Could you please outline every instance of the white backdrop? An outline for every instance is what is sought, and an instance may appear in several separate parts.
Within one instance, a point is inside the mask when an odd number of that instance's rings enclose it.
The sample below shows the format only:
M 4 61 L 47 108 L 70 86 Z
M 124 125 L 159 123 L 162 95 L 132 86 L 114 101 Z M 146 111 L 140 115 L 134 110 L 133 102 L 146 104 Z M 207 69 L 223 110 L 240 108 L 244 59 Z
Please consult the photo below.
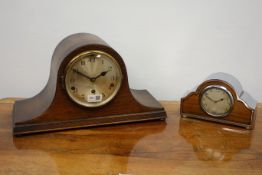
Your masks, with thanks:
M 123 58 L 127 67 L 130 86 L 136 89 L 148 89 L 158 100 L 179 100 L 184 93 L 198 84 L 210 74 L 219 71 L 227 72 L 237 77 L 241 82 L 245 90 L 249 92 L 256 100 L 262 102 L 262 12 L 262 0 L 160 0 L 156 1 L 150 0 L 17 0 L 0 0 L 0 49 L 1 53 L 0 72 L 0 98 L 11 97 L 30 97 L 42 90 L 48 80 L 52 53 L 57 44 L 65 37 L 73 33 L 86 32 L 98 35 L 114 48 Z

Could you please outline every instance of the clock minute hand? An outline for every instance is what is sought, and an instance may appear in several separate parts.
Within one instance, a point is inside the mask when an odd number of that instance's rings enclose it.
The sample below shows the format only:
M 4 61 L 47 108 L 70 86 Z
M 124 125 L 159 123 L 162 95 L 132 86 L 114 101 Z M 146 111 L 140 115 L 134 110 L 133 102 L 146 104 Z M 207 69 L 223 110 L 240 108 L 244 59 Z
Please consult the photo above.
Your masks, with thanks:
M 206 97 L 213 102 L 216 103 L 216 101 L 214 100 L 206 94 L 205 95 Z
M 219 102 L 224 100 L 224 98 L 222 98 L 220 99 L 215 101 L 215 103 Z
M 90 79 L 88 80 L 92 81 L 92 78 L 85 74 L 81 72 L 76 69 L 73 69 L 73 73 L 74 72 L 84 77 Z

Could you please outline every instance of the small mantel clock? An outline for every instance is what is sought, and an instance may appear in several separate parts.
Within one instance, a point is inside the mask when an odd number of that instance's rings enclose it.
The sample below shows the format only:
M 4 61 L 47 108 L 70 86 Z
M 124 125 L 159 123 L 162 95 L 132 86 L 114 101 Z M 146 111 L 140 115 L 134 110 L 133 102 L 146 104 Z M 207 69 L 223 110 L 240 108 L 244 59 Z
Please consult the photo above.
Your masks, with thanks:
M 254 128 L 255 114 L 256 102 L 248 93 L 244 91 L 240 83 L 236 78 L 229 74 L 219 72 L 211 75 L 206 80 L 198 86 L 198 87 L 181 99 L 181 106 L 180 111 L 182 117 L 189 117 L 212 121 L 217 122 L 234 125 L 250 129 Z
M 56 48 L 52 57 L 50 77 L 46 87 L 37 95 L 29 99 L 20 100 L 15 102 L 14 107 L 13 119 L 14 123 L 13 130 L 14 135 L 30 134 L 31 133 L 78 128 L 93 126 L 106 125 L 153 120 L 162 120 L 166 118 L 166 114 L 164 109 L 158 101 L 145 90 L 134 90 L 129 88 L 126 68 L 123 60 L 119 54 L 102 39 L 92 34 L 84 33 L 78 33 L 70 36 L 61 41 Z

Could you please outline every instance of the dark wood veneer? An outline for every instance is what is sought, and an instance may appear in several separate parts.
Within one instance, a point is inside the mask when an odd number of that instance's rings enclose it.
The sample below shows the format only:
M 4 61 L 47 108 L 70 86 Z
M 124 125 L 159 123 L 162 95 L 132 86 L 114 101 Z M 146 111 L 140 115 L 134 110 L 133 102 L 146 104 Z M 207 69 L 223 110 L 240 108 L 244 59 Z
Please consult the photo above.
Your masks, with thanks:
M 142 121 L 149 120 L 162 119 L 166 119 L 166 113 L 160 103 L 145 90 L 132 90 L 129 88 L 126 67 L 120 55 L 104 41 L 95 35 L 84 33 L 80 33 L 69 36 L 59 43 L 55 50 L 52 58 L 50 75 L 49 80 L 45 88 L 37 95 L 28 99 L 16 101 L 14 106 L 13 119 L 14 128 L 13 133 L 16 135 L 54 130 L 58 130 L 92 126 Z M 68 63 L 73 57 L 82 52 L 90 50 L 98 50 L 103 51 L 113 56 L 118 62 L 121 68 L 122 68 L 123 78 L 122 84 L 118 93 L 112 101 L 102 107 L 92 108 L 83 107 L 73 102 L 67 94 L 64 86 L 65 68 Z

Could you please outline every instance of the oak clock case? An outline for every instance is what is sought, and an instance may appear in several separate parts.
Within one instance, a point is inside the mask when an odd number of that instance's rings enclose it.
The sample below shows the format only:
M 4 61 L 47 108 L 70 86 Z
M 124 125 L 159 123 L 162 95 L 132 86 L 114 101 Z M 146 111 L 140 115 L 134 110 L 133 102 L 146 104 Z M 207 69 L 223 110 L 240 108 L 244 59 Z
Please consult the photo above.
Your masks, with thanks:
M 60 42 L 56 48 L 52 57 L 50 77 L 46 86 L 39 94 L 32 98 L 16 101 L 14 105 L 13 118 L 13 135 L 20 135 L 43 132 L 52 131 L 107 125 L 154 120 L 164 120 L 166 116 L 165 110 L 157 100 L 146 90 L 135 90 L 129 88 L 126 68 L 123 60 L 119 54 L 102 39 L 92 34 L 84 33 L 77 33 L 69 36 Z
M 211 75 L 202 83 L 181 99 L 181 105 L 180 112 L 182 117 L 188 117 L 206 120 L 216 122 L 233 125 L 246 128 L 247 129 L 251 129 L 254 127 L 255 117 L 256 102 L 248 93 L 244 91 L 240 83 L 236 78 L 229 74 L 220 72 Z

